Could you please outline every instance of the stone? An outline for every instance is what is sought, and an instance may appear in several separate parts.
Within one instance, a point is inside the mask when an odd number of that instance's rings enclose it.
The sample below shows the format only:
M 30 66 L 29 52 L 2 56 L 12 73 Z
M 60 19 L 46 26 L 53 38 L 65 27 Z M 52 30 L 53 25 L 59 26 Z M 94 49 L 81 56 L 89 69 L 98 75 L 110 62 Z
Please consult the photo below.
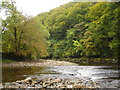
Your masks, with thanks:
M 73 88 L 73 85 L 67 85 L 67 88 Z
M 36 81 L 32 81 L 32 85 L 38 84 L 38 82 Z
M 22 88 L 27 88 L 28 86 L 24 84 L 21 84 L 17 87 Z
M 75 82 L 78 84 L 82 83 L 82 81 L 80 80 Z
M 68 82 L 69 86 L 70 85 L 76 84 L 73 82 Z
M 91 80 L 87 80 L 85 84 L 87 86 L 94 86 L 94 82 Z
M 34 80 L 38 83 L 43 82 L 42 80 Z
M 45 88 L 48 86 L 43 84 L 42 87 Z
M 36 87 L 35 86 L 34 84 L 32 84 L 28 86 L 32 87 Z
M 57 88 L 66 88 L 66 85 L 58 85 Z
M 0 89 L 4 87 L 3 86 L 1 82 L 0 85 Z
M 50 81 L 45 81 L 44 84 L 50 84 Z
M 30 88 L 30 89 L 35 87 L 28 87 L 26 88 Z
M 50 83 L 46 81 L 47 82 L 43 82 L 42 87 L 45 88 L 48 86 L 50 86 Z
M 16 81 L 16 83 L 22 84 L 22 81 Z
M 35 88 L 42 88 L 42 85 L 35 85 Z
M 48 78 L 48 81 L 51 81 L 52 79 L 53 78 Z
M 4 88 L 10 88 L 11 84 L 9 83 L 5 83 Z
M 75 74 L 74 74 L 70 74 L 68 75 L 75 76 Z
M 85 88 L 87 87 L 83 84 L 75 84 L 74 83 L 73 88 Z
M 51 82 L 56 83 L 62 82 L 61 81 L 61 79 L 56 79 Z
M 28 83 L 32 84 L 32 80 L 33 82 L 32 78 L 29 77 L 24 80 L 22 80 L 22 82 L 27 83 Z

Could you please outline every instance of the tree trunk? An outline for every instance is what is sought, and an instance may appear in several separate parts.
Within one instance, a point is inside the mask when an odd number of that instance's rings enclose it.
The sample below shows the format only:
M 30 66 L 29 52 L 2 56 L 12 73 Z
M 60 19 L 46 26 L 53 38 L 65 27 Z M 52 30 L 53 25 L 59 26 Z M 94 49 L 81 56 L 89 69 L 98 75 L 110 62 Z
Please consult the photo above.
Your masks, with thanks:
M 18 51 L 18 47 L 17 38 L 17 29 L 18 28 L 14 27 L 14 31 L 15 43 L 15 53 L 19 52 Z

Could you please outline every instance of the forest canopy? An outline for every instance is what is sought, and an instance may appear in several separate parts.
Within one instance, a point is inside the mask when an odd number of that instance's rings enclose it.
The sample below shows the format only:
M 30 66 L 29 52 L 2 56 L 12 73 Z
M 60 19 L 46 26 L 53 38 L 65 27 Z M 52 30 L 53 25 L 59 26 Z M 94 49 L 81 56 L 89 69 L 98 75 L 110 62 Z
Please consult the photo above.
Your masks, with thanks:
M 51 10 L 48 12 L 41 13 L 38 15 L 34 17 L 30 18 L 28 18 L 24 16 L 18 11 L 17 10 L 13 3 L 11 3 L 3 2 L 2 6 L 5 11 L 6 9 L 8 14 L 6 20 L 3 20 L 2 27 L 2 37 L 3 37 L 2 41 L 3 51 L 2 50 L 3 56 L 4 56 L 13 54 L 18 56 L 22 56 L 35 59 L 44 57 L 45 58 L 78 58 L 82 57 L 93 58 L 117 58 L 119 54 L 119 53 L 118 49 L 120 45 L 119 40 L 119 19 L 120 21 L 119 15 L 120 5 L 119 7 L 120 2 L 76 2 L 78 3 L 72 2 L 68 3 L 56 8 Z
M 6 13 L 7 15 L 5 20 L 2 20 L 2 48 L 3 58 L 6 57 L 11 58 L 9 57 L 14 58 L 16 57 L 17 59 L 20 58 L 30 58 L 34 59 L 38 57 L 44 57 L 48 55 L 47 51 L 47 47 L 46 42 L 47 44 L 47 38 L 49 37 L 49 33 L 48 32 L 42 25 L 38 20 L 37 17 L 29 18 L 28 18 L 24 16 L 18 11 L 17 10 L 14 4 L 14 2 L 2 2 L 2 6 L 4 10 L 5 9 L 7 13 Z

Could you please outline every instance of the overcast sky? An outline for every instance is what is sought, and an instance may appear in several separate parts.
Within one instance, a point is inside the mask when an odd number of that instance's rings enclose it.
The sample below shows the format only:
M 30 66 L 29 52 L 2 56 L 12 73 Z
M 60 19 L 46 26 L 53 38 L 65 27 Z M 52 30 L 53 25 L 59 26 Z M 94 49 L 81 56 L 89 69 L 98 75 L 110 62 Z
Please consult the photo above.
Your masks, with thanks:
M 18 8 L 18 10 L 22 11 L 23 13 L 29 15 L 27 16 L 31 15 L 29 16 L 35 16 L 40 13 L 43 12 L 45 12 L 57 7 L 59 7 L 59 6 L 69 2 L 72 1 L 77 2 L 75 1 L 82 2 L 87 1 L 91 2 L 98 1 L 112 1 L 110 0 L 15 0 L 16 2 L 16 4 Z M 120 0 L 114 0 L 116 1 L 120 1 Z
M 19 11 L 21 11 L 25 14 L 32 16 L 34 16 L 42 12 L 45 12 L 57 7 L 59 7 L 59 6 L 71 1 L 72 0 L 16 0 L 16 4 Z
M 58 7 L 59 7 L 59 6 L 72 1 L 97 1 L 95 0 L 15 0 L 16 2 L 17 8 L 21 13 L 22 11 L 24 15 L 31 16 L 35 16 L 42 12 L 47 12 L 52 9 Z M 0 13 L 0 17 L 4 18 L 5 16 L 4 12 L 3 14 L 4 11 L 1 12 L 3 13 Z M 1 0 L 0 0 L 1 3 L 3 1 Z M 99 1 L 103 1 L 101 0 L 96 0 Z M 105 1 L 109 1 L 111 0 L 107 0 Z M 116 0 L 118 1 L 120 0 Z

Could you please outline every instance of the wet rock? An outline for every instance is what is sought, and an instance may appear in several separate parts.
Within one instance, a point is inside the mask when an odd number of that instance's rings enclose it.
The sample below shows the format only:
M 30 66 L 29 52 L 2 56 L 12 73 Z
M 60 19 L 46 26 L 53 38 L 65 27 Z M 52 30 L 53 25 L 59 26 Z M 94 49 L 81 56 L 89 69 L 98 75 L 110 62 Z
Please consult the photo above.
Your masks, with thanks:
M 115 80 L 111 82 L 111 86 L 120 88 L 120 81 L 119 80 Z
M 32 87 L 28 86 L 30 87 L 26 87 L 28 88 L 32 89 L 30 88 L 34 88 L 36 87 Z
M 72 82 L 68 82 L 68 85 L 72 85 L 76 83 L 74 82 L 70 81 Z
M 67 85 L 67 88 L 73 88 L 73 85 Z
M 48 81 L 45 81 L 44 84 L 50 84 L 52 82 Z
M 56 83 L 62 82 L 61 81 L 61 79 L 56 79 L 51 82 Z
M 0 89 L 4 87 L 3 86 L 1 82 L 0 85 Z
M 5 83 L 4 88 L 9 88 L 11 86 L 10 83 Z
M 68 75 L 75 76 L 75 74 L 74 74 L 70 74 Z
M 35 88 L 42 88 L 42 85 L 35 85 Z
M 83 81 L 79 80 L 75 82 L 78 84 L 81 84 L 82 82 Z
M 83 84 L 75 84 L 74 83 L 73 88 L 85 88 L 87 87 Z
M 58 85 L 57 88 L 66 88 L 66 85 Z
M 41 80 L 35 80 L 38 84 L 44 81 Z
M 28 88 L 28 86 L 23 84 L 21 84 L 17 87 L 20 88 Z
M 37 80 L 33 80 L 33 79 L 29 77 L 24 80 L 18 81 L 17 81 L 13 83 L 12 82 L 12 86 L 11 83 L 6 84 L 5 87 L 6 88 L 29 88 L 27 87 L 31 88 L 29 87 L 34 88 L 96 88 L 93 86 L 95 86 L 93 81 L 92 80 L 88 80 L 78 79 L 80 80 L 76 79 L 70 79 L 66 78 L 62 79 L 49 78 L 45 78 Z M 112 83 L 116 83 L 118 82 L 114 82 Z M 110 85 L 111 84 L 107 85 L 110 86 Z
M 48 81 L 51 81 L 52 79 L 53 78 L 48 78 Z
M 35 87 L 35 85 L 33 84 L 31 85 L 28 86 L 30 87 Z
M 45 84 L 43 83 L 42 87 L 44 88 L 48 88 L 46 87 L 50 85 L 49 84 Z
M 32 84 L 32 80 L 33 82 L 32 78 L 29 77 L 24 80 L 22 80 L 22 82 L 27 83 L 28 83 Z
M 102 88 L 113 88 L 113 86 L 110 86 L 112 85 L 108 82 L 104 82 L 106 83 L 100 83 L 99 87 Z
M 86 80 L 86 81 L 85 85 L 88 86 L 94 86 L 94 82 L 91 80 Z
M 32 85 L 38 84 L 38 82 L 36 81 L 32 81 Z
M 16 81 L 16 83 L 22 84 L 22 81 Z

